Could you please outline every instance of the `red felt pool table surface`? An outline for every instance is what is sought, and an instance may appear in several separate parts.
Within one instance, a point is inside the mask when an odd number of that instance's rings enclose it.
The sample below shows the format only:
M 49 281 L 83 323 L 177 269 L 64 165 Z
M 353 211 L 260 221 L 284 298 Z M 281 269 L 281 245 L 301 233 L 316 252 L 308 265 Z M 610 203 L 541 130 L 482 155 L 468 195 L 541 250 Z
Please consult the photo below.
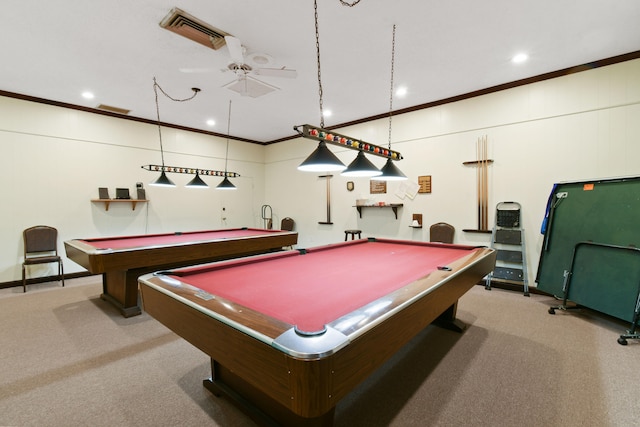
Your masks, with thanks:
M 237 228 L 235 229 L 227 229 L 200 231 L 167 233 L 143 235 L 82 239 L 77 240 L 98 251 L 127 250 L 139 249 L 143 250 L 152 247 L 171 246 L 225 239 L 235 239 L 263 235 L 268 236 L 280 233 L 280 230 L 272 230 L 249 228 Z
M 495 264 L 495 251 L 486 248 L 385 239 L 362 239 L 305 250 L 267 254 L 144 275 L 139 280 L 144 307 L 150 315 L 211 357 L 212 377 L 202 383 L 216 394 L 224 393 L 243 406 L 261 423 L 297 426 L 331 425 L 336 403 L 435 319 L 454 327 L 457 300 L 492 270 Z
M 296 252 L 289 255 L 266 258 L 261 261 L 244 262 L 240 261 L 228 263 L 223 266 L 212 266 L 182 271 L 180 276 L 174 277 L 211 294 L 228 300 L 295 326 L 301 331 L 310 332 L 322 330 L 325 325 L 426 275 L 472 252 L 475 248 L 460 246 L 448 246 L 399 243 L 379 241 L 373 244 L 364 244 L 358 243 L 349 243 L 309 250 L 306 257 Z

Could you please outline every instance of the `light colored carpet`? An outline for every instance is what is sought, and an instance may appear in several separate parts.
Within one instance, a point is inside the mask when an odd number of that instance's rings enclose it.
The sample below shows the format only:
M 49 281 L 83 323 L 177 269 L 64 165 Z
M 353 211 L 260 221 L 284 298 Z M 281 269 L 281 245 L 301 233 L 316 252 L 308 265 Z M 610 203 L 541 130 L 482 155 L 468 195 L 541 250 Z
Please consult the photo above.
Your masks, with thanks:
M 640 425 L 640 406 L 638 402 L 640 343 L 632 339 L 626 347 L 617 344 L 616 339 L 629 325 L 585 310 L 548 315 L 547 308 L 558 303 L 552 298 L 536 295 L 527 298 L 518 293 L 476 286 L 459 301 L 458 317 L 470 326 L 462 335 L 430 326 L 338 405 L 335 422 L 337 427 L 358 426 L 626 426 Z M 21 288 L 0 289 L 0 426 L 255 426 L 249 419 L 226 400 L 212 396 L 200 382 L 210 375 L 208 357 L 145 314 L 127 319 L 98 297 L 101 291 L 100 276 L 69 280 L 64 289 L 56 282 L 30 286 L 24 295 Z

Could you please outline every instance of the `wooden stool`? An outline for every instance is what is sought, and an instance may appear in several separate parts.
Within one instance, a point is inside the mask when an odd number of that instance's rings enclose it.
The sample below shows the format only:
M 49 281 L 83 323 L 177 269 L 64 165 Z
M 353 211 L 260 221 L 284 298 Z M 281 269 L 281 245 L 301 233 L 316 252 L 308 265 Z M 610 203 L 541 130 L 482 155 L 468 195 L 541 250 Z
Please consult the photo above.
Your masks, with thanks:
M 348 239 L 348 236 L 351 235 L 351 240 L 354 240 L 355 238 L 355 234 L 357 234 L 359 240 L 361 237 L 361 230 L 354 229 L 352 230 L 345 230 L 345 241 L 349 240 Z

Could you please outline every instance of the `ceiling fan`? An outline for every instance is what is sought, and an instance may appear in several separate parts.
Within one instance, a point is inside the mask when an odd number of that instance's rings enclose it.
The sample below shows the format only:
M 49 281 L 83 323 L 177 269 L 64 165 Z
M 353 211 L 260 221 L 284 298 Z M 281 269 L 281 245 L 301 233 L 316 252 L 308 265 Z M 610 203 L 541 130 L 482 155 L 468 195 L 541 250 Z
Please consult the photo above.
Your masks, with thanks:
M 262 65 L 270 65 L 274 60 L 268 55 L 260 53 L 255 53 L 248 56 L 249 61 L 245 60 L 245 49 L 238 38 L 228 35 L 224 37 L 231 59 L 226 71 L 230 70 L 238 77 L 233 81 L 223 86 L 238 93 L 243 96 L 256 97 L 262 96 L 272 91 L 279 89 L 275 86 L 269 84 L 255 78 L 254 75 L 263 76 L 289 78 L 293 78 L 297 77 L 297 71 L 292 69 L 280 68 L 270 68 L 262 67 Z M 247 62 L 251 62 L 254 66 L 248 64 Z

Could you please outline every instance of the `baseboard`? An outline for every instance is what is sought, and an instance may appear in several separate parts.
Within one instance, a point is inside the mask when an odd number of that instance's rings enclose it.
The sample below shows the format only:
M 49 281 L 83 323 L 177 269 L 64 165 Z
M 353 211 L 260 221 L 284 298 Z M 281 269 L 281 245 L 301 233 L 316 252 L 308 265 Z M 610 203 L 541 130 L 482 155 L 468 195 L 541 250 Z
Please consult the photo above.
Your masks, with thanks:
M 53 281 L 57 281 L 59 276 L 55 275 L 53 276 L 48 276 L 33 278 L 29 278 L 25 281 L 27 285 L 34 284 L 49 282 Z M 91 276 L 92 274 L 88 272 L 79 272 L 77 273 L 65 274 L 64 277 L 65 280 L 78 278 Z M 13 281 L 5 282 L 0 283 L 0 289 L 22 286 L 22 280 Z
M 491 288 L 495 288 L 504 290 L 515 291 L 522 293 L 524 292 L 523 285 L 512 284 L 508 283 L 501 283 L 493 281 L 491 283 Z M 529 292 L 532 294 L 544 295 L 548 296 L 551 294 L 544 292 L 537 289 L 537 287 L 529 286 Z M 486 282 L 482 281 L 476 285 L 482 286 L 486 286 Z

